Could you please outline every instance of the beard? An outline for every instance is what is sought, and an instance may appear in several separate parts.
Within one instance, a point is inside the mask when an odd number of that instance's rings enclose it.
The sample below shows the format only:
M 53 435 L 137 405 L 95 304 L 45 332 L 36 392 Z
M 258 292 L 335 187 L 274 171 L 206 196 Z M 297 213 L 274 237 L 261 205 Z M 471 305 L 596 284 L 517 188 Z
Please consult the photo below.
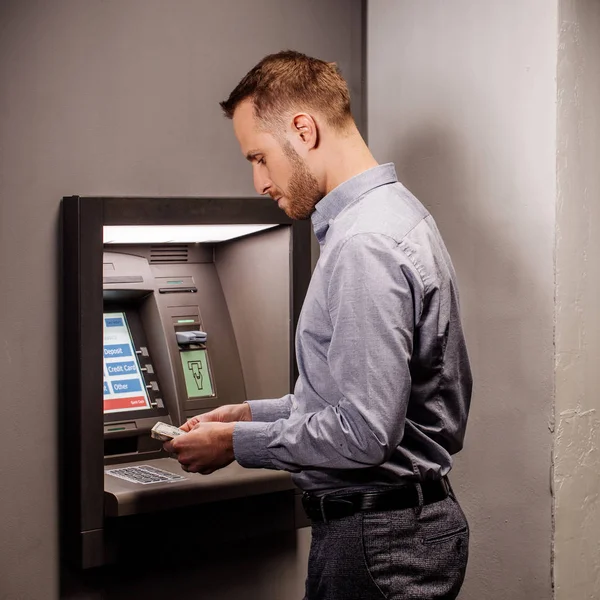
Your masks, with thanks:
M 305 220 L 309 218 L 313 212 L 317 203 L 325 196 L 320 190 L 317 179 L 313 175 L 304 161 L 287 140 L 283 144 L 283 149 L 284 153 L 291 163 L 292 168 L 292 172 L 285 197 L 287 201 L 282 208 L 289 217 L 296 220 Z

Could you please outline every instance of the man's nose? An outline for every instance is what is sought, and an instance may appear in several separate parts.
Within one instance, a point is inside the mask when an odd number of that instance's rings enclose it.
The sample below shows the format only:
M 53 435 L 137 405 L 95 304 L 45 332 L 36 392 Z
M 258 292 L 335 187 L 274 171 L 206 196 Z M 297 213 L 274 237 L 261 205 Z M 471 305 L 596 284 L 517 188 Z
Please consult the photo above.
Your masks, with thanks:
M 260 175 L 256 170 L 254 176 L 254 187 L 258 194 L 263 195 L 267 194 L 272 184 L 269 179 L 265 177 Z

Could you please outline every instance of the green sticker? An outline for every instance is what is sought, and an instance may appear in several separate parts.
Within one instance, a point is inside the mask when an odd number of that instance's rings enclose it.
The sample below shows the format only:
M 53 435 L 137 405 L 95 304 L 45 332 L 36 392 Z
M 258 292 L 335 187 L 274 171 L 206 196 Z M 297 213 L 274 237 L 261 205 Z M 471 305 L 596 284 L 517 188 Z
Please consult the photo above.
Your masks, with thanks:
M 214 395 L 207 359 L 207 351 L 203 349 L 201 350 L 193 350 L 180 352 L 188 398 L 208 397 Z

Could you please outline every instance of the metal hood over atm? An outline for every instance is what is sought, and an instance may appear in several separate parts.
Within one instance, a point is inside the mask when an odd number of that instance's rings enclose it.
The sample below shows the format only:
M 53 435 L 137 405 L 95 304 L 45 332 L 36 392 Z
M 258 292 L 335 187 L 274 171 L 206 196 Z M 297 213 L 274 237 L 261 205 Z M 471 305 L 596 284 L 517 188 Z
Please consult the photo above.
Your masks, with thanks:
M 147 424 L 164 418 L 183 422 L 195 411 L 209 410 L 222 403 L 244 401 L 245 386 L 240 365 L 248 346 L 247 319 L 266 317 L 244 313 L 243 302 L 251 287 L 255 307 L 268 297 L 269 289 L 254 289 L 261 284 L 257 263 L 270 260 L 268 255 L 261 256 L 261 240 L 272 240 L 278 235 L 268 233 L 273 227 L 285 230 L 289 288 L 282 299 L 290 316 L 285 335 L 289 350 L 284 393 L 292 392 L 297 375 L 293 343 L 300 310 L 310 279 L 310 221 L 291 221 L 269 198 L 112 198 L 72 196 L 62 199 L 62 334 L 61 452 L 61 532 L 63 558 L 80 569 L 101 566 L 113 560 L 111 552 L 132 531 L 143 531 L 137 520 L 133 529 L 130 520 L 150 515 L 155 523 L 168 513 L 170 520 L 189 519 L 189 510 L 202 505 L 203 511 L 195 510 L 194 521 L 210 520 L 227 519 L 225 512 L 235 500 L 238 512 L 246 505 L 256 518 L 256 524 L 248 523 L 248 532 L 277 523 L 278 510 L 284 527 L 296 528 L 297 492 L 286 473 L 243 469 L 236 463 L 210 476 L 176 480 L 171 488 L 161 483 L 138 492 L 134 484 L 106 474 L 108 468 L 130 467 L 144 453 L 118 454 L 129 436 L 145 433 Z M 129 249 L 110 244 L 122 227 L 153 227 L 145 233 L 161 236 L 161 228 L 178 227 L 168 233 L 173 238 L 148 242 L 141 238 L 131 241 Z M 102 331 L 109 326 L 116 340 L 107 352 L 123 351 L 130 356 L 127 363 L 110 356 L 108 374 L 104 355 L 107 351 Z M 175 472 L 176 461 L 166 456 L 156 458 L 157 449 L 145 448 L 157 467 Z M 201 256 L 197 273 L 178 265 L 189 250 Z M 211 266 L 218 232 L 224 248 L 221 274 Z M 135 390 L 137 406 L 132 404 L 131 421 L 119 403 L 128 389 Z M 246 246 L 258 254 L 251 255 L 236 241 L 241 231 L 251 232 Z M 214 297 L 218 310 L 194 308 Z M 192 230 L 205 234 L 202 244 L 193 243 Z M 220 318 L 216 336 L 205 331 Z M 137 345 L 143 346 L 144 357 L 136 361 Z M 132 373 L 124 380 L 119 369 Z M 182 300 L 189 296 L 199 299 L 191 303 Z M 234 520 L 240 528 L 244 519 Z

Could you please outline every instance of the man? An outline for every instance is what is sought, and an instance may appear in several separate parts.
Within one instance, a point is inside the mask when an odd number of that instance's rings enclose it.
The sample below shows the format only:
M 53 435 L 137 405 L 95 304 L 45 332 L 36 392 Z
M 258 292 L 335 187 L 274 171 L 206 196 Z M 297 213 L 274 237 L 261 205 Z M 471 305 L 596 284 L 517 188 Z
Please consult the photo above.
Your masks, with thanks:
M 471 392 L 472 380 L 460 321 L 455 273 L 435 223 L 424 207 L 397 180 L 393 165 L 378 165 L 361 137 L 351 115 L 348 88 L 335 65 L 289 51 L 266 57 L 249 72 L 221 106 L 232 122 L 243 153 L 251 163 L 256 191 L 271 196 L 292 219 L 311 219 L 321 250 L 297 327 L 296 350 L 299 374 L 294 393 L 276 400 L 262 400 L 221 407 L 181 426 L 188 433 L 165 445 L 189 472 L 209 473 L 236 460 L 244 467 L 290 470 L 297 485 L 305 491 L 303 504 L 314 525 L 306 589 L 307 600 L 366 600 L 378 598 L 444 600 L 456 598 L 464 578 L 468 548 L 468 525 L 446 478 L 452 464 L 451 456 L 462 448 Z

